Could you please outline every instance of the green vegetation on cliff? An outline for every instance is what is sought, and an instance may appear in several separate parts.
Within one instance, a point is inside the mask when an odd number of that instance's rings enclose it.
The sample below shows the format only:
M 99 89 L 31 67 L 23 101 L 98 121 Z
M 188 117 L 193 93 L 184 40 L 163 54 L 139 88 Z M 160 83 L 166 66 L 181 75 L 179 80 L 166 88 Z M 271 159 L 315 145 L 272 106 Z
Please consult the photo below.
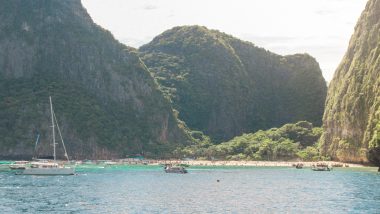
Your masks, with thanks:
M 380 8 L 380 0 L 369 0 L 366 7 L 357 24 L 346 54 L 336 71 L 333 79 L 330 83 L 323 120 L 323 127 L 324 131 L 321 141 L 324 154 L 332 155 L 332 158 L 344 161 L 365 162 L 369 160 L 380 165 L 380 138 L 379 134 L 380 108 Z
M 31 1 L 13 0 L 15 1 L 0 1 L 0 148 L 0 157 L 31 157 L 34 138 L 37 132 L 43 134 L 41 139 L 48 148 L 50 140 L 48 96 L 52 95 L 58 119 L 67 143 L 69 155 L 73 158 L 103 158 L 122 157 L 126 154 L 141 153 L 152 156 L 157 155 L 164 156 L 177 146 L 188 141 L 188 137 L 178 124 L 169 102 L 163 96 L 154 80 L 134 49 L 125 46 L 116 41 L 110 33 L 93 23 L 90 17 L 82 6 L 79 0 L 35 0 Z
M 242 41 L 224 33 L 198 26 L 184 26 L 171 29 L 156 37 L 153 41 L 139 49 L 141 57 L 153 74 L 165 96 L 172 101 L 173 108 L 179 112 L 179 118 L 185 122 L 191 129 L 201 131 L 210 136 L 213 141 L 220 142 L 227 140 L 244 133 L 280 126 L 284 124 L 304 120 L 320 126 L 327 88 L 318 64 L 315 59 L 306 54 L 299 54 L 288 56 L 281 56 L 255 46 L 251 43 Z
M 150 157 L 169 157 L 174 149 L 192 142 L 196 145 L 185 148 L 209 157 L 236 159 L 287 159 L 297 157 L 311 160 L 318 156 L 314 141 L 317 134 L 310 124 L 304 122 L 241 136 L 217 146 L 211 143 L 225 141 L 242 134 L 281 126 L 288 123 L 306 120 L 319 126 L 326 93 L 326 86 L 317 61 L 307 54 L 280 56 L 223 33 L 197 26 L 177 27 L 163 33 L 138 51 L 117 42 L 109 32 L 96 25 L 78 0 L 42 0 L 24 1 L 20 0 L 0 2 L 0 96 L 0 157 L 31 157 L 36 134 L 41 133 L 41 152 L 51 152 L 48 97 L 52 95 L 56 113 L 66 141 L 69 155 L 73 158 L 107 158 L 122 157 L 126 154 L 141 153 Z
M 215 159 L 238 160 L 267 160 L 271 161 L 282 160 L 288 160 L 301 159 L 307 161 L 313 161 L 323 159 L 320 155 L 317 143 L 322 133 L 322 129 L 313 127 L 311 123 L 304 121 L 302 121 L 295 124 L 287 124 L 279 128 L 274 128 L 264 131 L 261 130 L 257 132 L 236 137 L 229 141 L 216 145 L 211 144 L 207 137 L 195 145 L 189 146 L 177 151 L 177 155 L 195 158 Z

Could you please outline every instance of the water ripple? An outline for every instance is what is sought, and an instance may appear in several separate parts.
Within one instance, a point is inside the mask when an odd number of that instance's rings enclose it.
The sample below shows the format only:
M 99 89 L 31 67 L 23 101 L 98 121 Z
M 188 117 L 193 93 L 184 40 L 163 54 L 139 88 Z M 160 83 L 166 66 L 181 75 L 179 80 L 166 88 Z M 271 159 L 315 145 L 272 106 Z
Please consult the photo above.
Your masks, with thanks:
M 247 168 L 202 168 L 190 169 L 190 173 L 184 175 L 176 174 L 166 174 L 160 167 L 125 167 L 97 169 L 82 168 L 76 176 L 65 177 L 61 176 L 49 177 L 27 176 L 15 176 L 12 172 L 6 171 L 0 172 L 0 207 L 1 213 L 380 213 L 380 189 L 376 188 L 380 183 L 380 175 L 367 170 L 358 171 L 342 169 L 329 172 L 314 172 L 309 169 L 297 170 L 290 168 L 261 168 L 257 167 Z

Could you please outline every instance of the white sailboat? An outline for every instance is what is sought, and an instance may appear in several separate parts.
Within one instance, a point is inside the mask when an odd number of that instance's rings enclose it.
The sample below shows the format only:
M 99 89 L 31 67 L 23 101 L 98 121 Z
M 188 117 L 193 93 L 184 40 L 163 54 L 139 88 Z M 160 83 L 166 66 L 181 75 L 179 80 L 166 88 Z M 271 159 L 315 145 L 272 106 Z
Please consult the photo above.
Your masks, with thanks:
M 57 162 L 56 157 L 56 151 L 55 128 L 55 124 L 56 124 L 61 140 L 65 154 L 66 159 L 67 157 L 67 162 L 69 162 L 69 158 L 67 154 L 63 139 L 53 108 L 51 96 L 50 98 L 49 96 L 51 115 L 52 128 L 53 148 L 53 161 L 49 160 L 43 160 L 31 162 L 30 166 L 24 169 L 24 171 L 20 174 L 27 175 L 73 175 L 75 174 L 75 170 L 74 168 L 66 167 L 61 163 Z

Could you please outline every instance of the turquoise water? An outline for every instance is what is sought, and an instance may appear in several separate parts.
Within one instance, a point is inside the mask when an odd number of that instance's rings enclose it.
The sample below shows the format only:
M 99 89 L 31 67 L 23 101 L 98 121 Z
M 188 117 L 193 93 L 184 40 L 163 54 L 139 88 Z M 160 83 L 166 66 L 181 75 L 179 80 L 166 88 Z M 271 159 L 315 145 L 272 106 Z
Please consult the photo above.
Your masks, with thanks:
M 77 169 L 78 174 L 74 176 L 57 176 L 45 177 L 17 175 L 4 168 L 0 172 L 0 213 L 380 213 L 380 176 L 374 168 L 354 169 L 335 169 L 330 172 L 315 172 L 308 169 L 251 167 L 247 168 L 209 167 L 189 168 L 189 174 L 167 174 L 163 172 L 162 168 L 154 166 L 118 166 L 101 168 L 89 166 L 84 166 Z

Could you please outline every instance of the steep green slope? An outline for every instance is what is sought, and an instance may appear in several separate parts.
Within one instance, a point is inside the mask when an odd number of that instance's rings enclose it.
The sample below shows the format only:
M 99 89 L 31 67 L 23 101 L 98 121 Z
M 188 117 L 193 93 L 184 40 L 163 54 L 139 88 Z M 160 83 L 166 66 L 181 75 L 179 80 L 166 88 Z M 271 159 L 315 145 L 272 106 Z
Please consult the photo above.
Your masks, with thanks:
M 204 132 L 218 142 L 230 139 L 245 132 L 249 132 L 279 126 L 286 123 L 304 120 L 320 125 L 323 112 L 325 98 L 327 89 L 318 64 L 315 59 L 306 54 L 300 54 L 288 56 L 281 56 L 257 47 L 251 43 L 242 41 L 224 33 L 197 26 L 184 26 L 171 29 L 156 37 L 153 41 L 139 49 L 143 60 L 149 68 L 160 85 L 161 89 L 172 102 L 174 107 L 179 113 L 179 118 L 184 121 L 190 128 Z
M 16 0 L 12 1 L 0 0 L 0 7 L 0 153 L 0 157 L 30 157 L 33 151 L 34 140 L 37 132 L 42 134 L 40 152 L 44 154 L 51 150 L 50 139 L 48 96 L 52 96 L 56 111 L 68 148 L 68 153 L 74 158 L 102 158 L 121 157 L 126 154 L 145 152 L 148 156 L 163 155 L 178 144 L 187 142 L 187 137 L 178 126 L 169 103 L 163 96 L 147 69 L 134 50 L 117 42 L 109 32 L 94 24 L 79 0 L 40 0 L 28 1 Z
M 374 162 L 379 161 L 380 156 L 380 152 L 375 152 L 380 145 L 380 0 L 370 0 L 368 3 L 357 24 L 349 45 L 348 50 L 336 71 L 333 79 L 329 87 L 324 116 L 323 121 L 324 133 L 321 140 L 324 148 L 324 152 L 339 160 L 360 162 L 361 161 L 367 161 L 370 157 Z
M 313 127 L 311 123 L 305 121 L 301 121 L 294 124 L 286 124 L 279 128 L 273 128 L 264 131 L 260 130 L 254 133 L 245 134 L 236 137 L 227 142 L 222 143 L 218 145 L 213 145 L 205 141 L 200 144 L 189 146 L 186 147 L 179 152 L 180 155 L 188 157 L 212 159 L 214 158 L 232 160 L 269 160 L 273 161 L 280 160 L 292 160 L 296 159 L 311 160 L 319 160 L 323 158 L 319 154 L 317 143 L 322 133 L 322 129 Z

